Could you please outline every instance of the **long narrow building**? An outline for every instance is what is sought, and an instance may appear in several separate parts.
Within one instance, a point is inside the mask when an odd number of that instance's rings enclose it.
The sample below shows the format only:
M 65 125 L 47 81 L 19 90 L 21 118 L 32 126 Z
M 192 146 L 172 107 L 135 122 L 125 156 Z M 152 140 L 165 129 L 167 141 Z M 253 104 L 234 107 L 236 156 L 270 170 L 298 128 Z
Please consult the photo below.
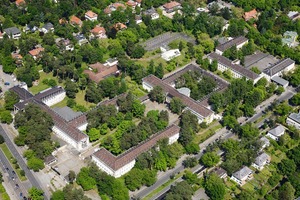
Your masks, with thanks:
M 117 178 L 120 177 L 130 171 L 134 166 L 136 161 L 135 159 L 141 154 L 148 151 L 153 147 L 154 147 L 159 140 L 167 138 L 168 140 L 168 144 L 171 144 L 177 141 L 179 137 L 180 127 L 173 124 L 164 130 L 157 133 L 153 135 L 145 141 L 142 142 L 138 145 L 117 156 L 114 155 L 104 148 L 102 148 L 95 152 L 92 156 L 92 161 L 102 170 L 108 174 Z

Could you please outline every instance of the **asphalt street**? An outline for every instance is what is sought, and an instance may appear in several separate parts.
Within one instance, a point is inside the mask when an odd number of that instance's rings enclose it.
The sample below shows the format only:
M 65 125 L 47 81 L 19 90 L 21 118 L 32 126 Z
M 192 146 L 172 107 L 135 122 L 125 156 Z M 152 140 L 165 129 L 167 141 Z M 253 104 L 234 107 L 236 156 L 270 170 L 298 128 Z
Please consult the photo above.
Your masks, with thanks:
M 15 175 L 14 170 L 9 161 L 1 149 L 0 152 L 0 158 L 1 164 L 0 166 L 3 172 L 3 177 L 7 176 L 7 181 L 11 187 L 13 192 L 14 197 L 19 198 L 23 198 L 23 196 L 28 196 L 27 194 L 27 190 L 23 185 L 16 174 Z
M 36 179 L 33 174 L 28 168 L 25 162 L 22 157 L 17 150 L 13 143 L 10 139 L 1 124 L 0 129 L 0 134 L 4 137 L 6 144 L 11 152 L 18 162 L 19 166 L 25 171 L 26 176 L 28 179 L 30 183 L 28 183 L 32 186 L 29 187 L 33 186 L 41 189 L 40 185 Z M 49 199 L 49 197 L 47 193 L 43 193 L 45 194 L 45 199 Z M 27 189 L 29 185 L 26 186 Z

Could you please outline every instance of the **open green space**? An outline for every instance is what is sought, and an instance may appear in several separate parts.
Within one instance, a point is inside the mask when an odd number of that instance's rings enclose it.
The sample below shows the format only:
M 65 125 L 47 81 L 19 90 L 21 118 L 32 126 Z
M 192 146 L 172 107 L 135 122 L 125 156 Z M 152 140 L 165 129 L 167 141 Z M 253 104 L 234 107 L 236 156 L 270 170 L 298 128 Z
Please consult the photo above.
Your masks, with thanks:
M 26 176 L 22 176 L 20 172 L 21 172 L 22 169 L 18 168 L 16 168 L 16 164 L 18 163 L 14 164 L 15 159 L 5 143 L 1 144 L 0 143 L 0 147 L 7 158 L 13 167 L 14 169 L 21 181 L 23 181 L 27 180 Z
M 29 90 L 32 94 L 37 94 L 37 93 L 42 91 L 50 87 L 50 86 L 43 83 L 43 80 L 48 79 L 54 79 L 57 83 L 59 85 L 63 85 L 60 83 L 58 83 L 58 79 L 57 77 L 53 77 L 53 73 L 52 72 L 50 73 L 40 72 L 40 78 L 37 85 L 32 86 Z
M 0 199 L 3 200 L 10 200 L 10 198 L 8 194 L 7 194 L 5 189 L 3 185 L 1 183 L 0 185 L 0 195 L 1 193 Z
M 216 122 L 214 123 L 207 128 L 203 130 L 202 130 L 198 133 L 197 134 L 194 139 L 194 143 L 198 144 L 206 140 L 210 137 L 215 134 L 215 133 L 218 129 L 222 128 L 222 125 L 218 122 Z

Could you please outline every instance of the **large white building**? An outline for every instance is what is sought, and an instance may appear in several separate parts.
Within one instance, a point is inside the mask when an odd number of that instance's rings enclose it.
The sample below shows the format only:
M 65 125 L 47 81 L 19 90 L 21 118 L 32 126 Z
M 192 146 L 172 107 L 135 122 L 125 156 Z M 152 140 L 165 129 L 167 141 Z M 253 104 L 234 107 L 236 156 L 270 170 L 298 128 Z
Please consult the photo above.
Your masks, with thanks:
M 275 77 L 282 76 L 283 74 L 292 70 L 295 68 L 295 61 L 289 58 L 288 58 L 281 60 L 274 64 L 264 70 L 263 71 L 263 76 L 269 81 L 271 81 L 273 77 Z
M 291 113 L 287 118 L 286 122 L 287 124 L 295 127 L 295 128 L 300 130 L 300 113 Z
M 171 49 L 173 50 L 169 50 L 162 53 L 161 56 L 164 60 L 168 61 L 172 60 L 172 59 L 177 57 L 181 55 L 180 51 L 178 50 L 180 49 Z
M 47 89 L 39 93 L 34 96 L 28 91 L 22 87 L 18 86 L 14 86 L 10 90 L 16 93 L 20 97 L 20 101 L 14 105 L 14 110 L 16 114 L 16 112 L 24 110 L 26 105 L 30 103 L 36 104 L 42 108 L 46 112 L 51 116 L 54 122 L 54 126 L 52 128 L 53 131 L 57 136 L 76 149 L 76 150 L 81 151 L 85 149 L 89 146 L 89 137 L 81 131 L 85 131 L 87 126 L 87 120 L 85 114 L 78 112 L 72 111 L 69 107 L 57 108 L 52 109 L 48 106 L 56 105 L 55 104 L 63 100 L 66 94 L 64 89 L 59 86 Z
M 214 117 L 214 112 L 211 110 L 205 107 L 193 99 L 183 94 L 182 94 L 177 90 L 160 79 L 153 75 L 150 75 L 142 79 L 142 82 L 143 88 L 149 92 L 156 86 L 160 86 L 162 88 L 166 95 L 166 102 L 170 104 L 170 100 L 174 97 L 177 97 L 181 99 L 182 103 L 186 106 L 184 110 L 188 110 L 195 115 L 198 119 L 199 123 L 203 122 L 210 123 L 213 121 Z
M 92 161 L 102 170 L 108 174 L 116 178 L 120 177 L 128 172 L 133 168 L 135 164 L 135 160 L 141 153 L 146 152 L 152 148 L 160 140 L 165 138 L 169 138 L 169 145 L 177 141 L 179 137 L 179 132 L 181 128 L 173 124 L 164 130 L 153 135 L 147 140 L 119 155 L 120 156 L 115 156 L 104 148 L 102 148 L 95 152 L 92 156 Z
M 255 83 L 262 77 L 252 71 L 234 62 L 223 56 L 216 53 L 211 53 L 207 55 L 207 59 L 208 58 L 210 63 L 212 63 L 214 59 L 215 60 L 216 60 L 218 64 L 218 70 L 222 72 L 229 70 L 231 73 L 233 78 L 241 78 L 245 77 L 248 80 L 253 80 L 254 84 Z
M 222 55 L 226 50 L 232 48 L 230 47 L 236 46 L 237 50 L 241 49 L 244 45 L 248 43 L 248 39 L 247 38 L 243 36 L 238 36 L 240 37 L 234 38 L 224 43 L 219 45 L 216 47 L 215 52 L 216 53 L 220 55 Z

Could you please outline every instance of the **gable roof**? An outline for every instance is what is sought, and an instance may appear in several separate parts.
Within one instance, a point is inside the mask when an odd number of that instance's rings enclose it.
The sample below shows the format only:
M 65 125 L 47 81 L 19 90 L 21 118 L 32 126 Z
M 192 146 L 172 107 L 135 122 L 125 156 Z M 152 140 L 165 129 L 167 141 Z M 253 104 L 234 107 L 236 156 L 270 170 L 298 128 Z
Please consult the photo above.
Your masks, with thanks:
M 90 31 L 90 32 L 96 35 L 102 33 L 104 33 L 105 35 L 106 31 L 104 27 L 96 26 Z
M 96 73 L 90 70 L 84 70 L 84 73 L 89 75 L 89 78 L 94 81 L 98 83 L 100 81 L 104 79 L 104 78 L 117 73 L 118 72 L 118 68 L 117 65 L 110 66 L 106 66 L 98 62 L 97 63 L 88 65 L 90 66 L 90 67 L 97 70 L 97 72 Z
M 233 176 L 239 180 L 243 180 L 248 177 L 252 172 L 253 174 L 253 171 L 249 168 L 246 166 L 245 166 L 238 171 L 234 173 L 233 172 Z
M 181 6 L 181 4 L 175 1 L 170 1 L 172 2 L 166 3 L 162 6 L 167 9 L 171 9 L 178 6 Z
M 268 131 L 268 133 L 269 133 L 277 137 L 281 136 L 284 132 L 285 130 L 283 126 L 282 125 L 278 125 L 277 127 Z
M 84 14 L 90 18 L 98 17 L 98 15 L 92 11 L 90 10 L 88 11 Z
M 70 17 L 70 23 L 80 25 L 82 24 L 82 21 L 77 17 L 73 15 Z
M 282 71 L 289 66 L 295 63 L 296 62 L 289 58 L 288 58 L 281 60 L 273 65 L 269 67 L 262 71 L 266 74 L 270 76 L 272 76 L 277 73 Z
M 19 6 L 26 3 L 25 0 L 16 0 L 15 2 L 17 6 Z
M 300 123 L 300 113 L 292 113 L 287 117 L 298 123 Z
M 16 27 L 12 27 L 4 29 L 4 32 L 8 35 L 12 35 L 19 34 L 22 32 Z
M 268 154 L 264 153 L 263 153 L 257 157 L 256 158 L 254 163 L 259 166 L 261 167 L 262 166 L 266 163 L 266 161 L 270 159 L 270 156 Z
M 248 12 L 245 12 L 243 16 L 245 20 L 248 20 L 252 18 L 256 18 L 258 13 L 257 13 L 256 9 L 254 9 Z
M 180 129 L 178 126 L 173 124 L 165 129 L 153 135 L 145 141 L 134 147 L 117 156 L 114 155 L 104 148 L 102 148 L 94 153 L 93 156 L 94 156 L 98 159 L 103 162 L 109 167 L 113 170 L 115 171 L 119 169 L 125 165 L 131 162 L 137 158 L 140 154 L 146 152 L 152 148 L 153 147 L 154 147 L 157 142 L 162 139 L 171 137 L 172 136 L 179 133 Z
M 238 64 L 233 64 L 232 61 L 225 57 L 213 52 L 213 53 L 208 54 L 208 57 L 214 60 L 216 60 L 223 65 L 240 74 L 243 76 L 244 76 L 249 79 L 254 80 L 259 77 L 259 75 L 248 69 Z
M 216 49 L 217 49 L 223 52 L 228 49 L 232 47 L 233 46 L 237 46 L 249 40 L 247 38 L 243 36 L 238 36 L 240 37 L 237 37 L 224 43 L 217 46 Z
M 53 28 L 54 28 L 53 24 L 49 22 L 47 23 L 42 27 L 45 28 L 47 30 L 49 30 Z
M 29 53 L 31 56 L 35 56 L 39 55 L 43 50 L 44 52 L 44 48 L 40 47 L 29 51 Z
M 143 81 L 151 85 L 152 87 L 159 86 L 163 89 L 164 92 L 171 96 L 180 98 L 183 104 L 197 113 L 203 117 L 207 117 L 214 113 L 212 111 L 205 107 L 200 104 L 193 99 L 184 95 L 179 92 L 174 88 L 169 85 L 160 79 L 153 75 L 150 75 L 142 79 Z

